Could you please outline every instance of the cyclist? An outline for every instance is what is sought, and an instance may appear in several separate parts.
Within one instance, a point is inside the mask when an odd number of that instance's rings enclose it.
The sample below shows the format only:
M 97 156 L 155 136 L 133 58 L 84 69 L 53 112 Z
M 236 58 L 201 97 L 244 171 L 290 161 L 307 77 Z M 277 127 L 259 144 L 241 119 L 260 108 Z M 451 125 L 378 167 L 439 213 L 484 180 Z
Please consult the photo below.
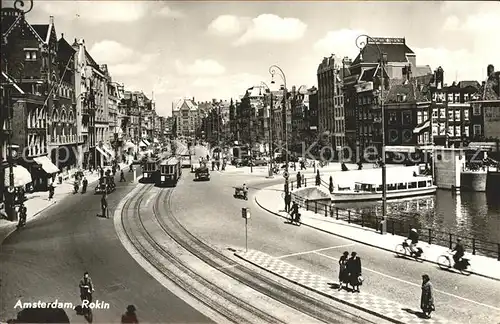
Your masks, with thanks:
M 409 245 L 410 249 L 411 252 L 413 253 L 417 252 L 416 247 L 417 243 L 418 245 L 419 236 L 418 231 L 414 228 L 412 228 L 409 233 L 409 235 L 406 241 L 410 241 Z
M 453 256 L 453 257 L 455 264 L 454 266 L 459 263 L 459 262 L 464 255 L 465 254 L 465 250 L 460 238 L 457 238 L 457 241 L 455 246 L 452 251 L 456 253 Z

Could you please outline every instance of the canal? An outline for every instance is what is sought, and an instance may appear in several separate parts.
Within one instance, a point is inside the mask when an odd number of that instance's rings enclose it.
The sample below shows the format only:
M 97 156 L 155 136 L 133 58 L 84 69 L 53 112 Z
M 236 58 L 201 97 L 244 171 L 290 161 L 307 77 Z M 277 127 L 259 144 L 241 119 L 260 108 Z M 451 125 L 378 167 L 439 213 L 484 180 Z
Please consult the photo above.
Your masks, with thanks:
M 429 228 L 439 231 L 452 233 L 456 235 L 472 237 L 478 240 L 500 243 L 500 195 L 496 192 L 489 194 L 477 192 L 466 192 L 456 193 L 446 190 L 438 190 L 435 195 L 413 198 L 397 199 L 388 201 L 387 209 L 388 217 L 393 218 L 414 224 L 419 228 Z M 382 202 L 377 202 L 338 203 L 333 206 L 350 210 L 354 212 L 382 216 Z

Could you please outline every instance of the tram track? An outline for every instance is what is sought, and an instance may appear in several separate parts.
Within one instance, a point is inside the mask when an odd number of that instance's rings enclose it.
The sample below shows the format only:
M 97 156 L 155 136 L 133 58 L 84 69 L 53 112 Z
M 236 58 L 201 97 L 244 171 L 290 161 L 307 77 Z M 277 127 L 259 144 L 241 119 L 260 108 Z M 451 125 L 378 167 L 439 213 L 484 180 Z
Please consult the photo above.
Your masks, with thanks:
M 219 314 L 230 322 L 243 324 L 256 322 L 261 323 L 274 323 L 278 324 L 285 323 L 279 319 L 258 309 L 237 297 L 225 291 L 199 275 L 186 265 L 179 260 L 174 254 L 158 244 L 147 230 L 143 220 L 140 206 L 143 201 L 146 194 L 150 192 L 154 185 L 145 185 L 139 192 L 136 197 L 126 202 L 122 211 L 121 217 L 121 221 L 127 237 L 141 255 L 145 258 L 159 271 L 180 288 L 204 305 L 213 309 Z M 202 287 L 204 291 L 195 288 L 192 283 L 188 283 L 184 277 L 188 277 Z M 154 253 L 158 253 L 161 257 L 169 263 L 169 267 L 162 263 Z M 138 214 L 131 217 L 127 217 L 126 213 L 131 211 Z M 257 321 L 251 321 L 244 313 L 250 314 Z M 155 202 L 155 206 L 158 204 L 159 194 Z M 169 193 L 169 189 L 160 191 Z M 138 233 L 134 234 L 133 227 Z
M 360 317 L 347 311 L 313 297 L 303 294 L 282 284 L 243 265 L 234 261 L 196 237 L 183 226 L 171 212 L 171 201 L 173 190 L 162 190 L 155 200 L 153 207 L 153 214 L 156 220 L 166 234 L 178 244 L 202 261 L 233 279 L 275 300 L 315 319 L 327 323 L 376 323 Z M 271 323 L 265 320 L 264 323 Z M 166 204 L 161 205 L 162 201 Z

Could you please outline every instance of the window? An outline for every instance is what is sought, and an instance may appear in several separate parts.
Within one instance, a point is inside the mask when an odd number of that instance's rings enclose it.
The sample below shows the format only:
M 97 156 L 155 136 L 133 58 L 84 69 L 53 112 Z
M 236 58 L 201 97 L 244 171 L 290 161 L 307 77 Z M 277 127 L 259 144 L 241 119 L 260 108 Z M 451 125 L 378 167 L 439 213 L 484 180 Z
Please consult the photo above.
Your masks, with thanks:
M 459 126 L 455 126 L 455 135 L 456 137 L 460 137 L 462 135 L 461 132 L 461 127 Z
M 25 49 L 25 60 L 28 61 L 36 61 L 37 57 L 37 50 L 35 49 Z
M 412 117 L 410 112 L 403 112 L 402 114 L 403 120 L 403 124 L 406 125 L 410 125 L 412 121 Z
M 437 108 L 433 108 L 432 117 L 437 118 L 438 116 L 438 109 Z
M 397 118 L 396 113 L 392 112 L 390 112 L 389 115 L 389 124 L 393 124 L 397 123 Z
M 466 109 L 464 111 L 464 120 L 467 121 L 469 120 L 469 111 L 470 110 Z
M 464 136 L 468 137 L 470 136 L 469 127 L 470 126 L 464 126 Z
M 477 105 L 473 105 L 473 115 L 476 116 L 480 116 L 481 114 L 481 110 L 480 106 L 476 104 Z
M 481 134 L 481 125 L 473 125 L 473 135 L 476 136 L 480 136 Z
M 449 121 L 453 121 L 454 113 L 454 111 L 452 110 L 448 110 L 448 119 Z
M 454 127 L 452 126 L 448 126 L 447 135 L 452 137 L 455 136 L 454 131 Z
M 446 110 L 443 108 L 442 107 L 439 111 L 439 116 L 441 119 L 445 119 L 446 117 Z
M 455 110 L 455 120 L 460 121 L 461 119 L 461 111 L 459 110 Z

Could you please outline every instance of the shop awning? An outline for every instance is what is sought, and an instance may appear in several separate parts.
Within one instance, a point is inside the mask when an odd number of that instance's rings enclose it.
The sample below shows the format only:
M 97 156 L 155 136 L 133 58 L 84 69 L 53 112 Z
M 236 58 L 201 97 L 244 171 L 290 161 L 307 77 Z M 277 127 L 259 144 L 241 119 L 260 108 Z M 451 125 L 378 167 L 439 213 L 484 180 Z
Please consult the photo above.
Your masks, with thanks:
M 114 151 L 113 151 L 109 148 L 105 146 L 102 147 L 104 150 L 109 156 L 114 157 L 115 153 L 114 155 Z
M 33 181 L 30 172 L 25 168 L 19 165 L 15 165 L 13 168 L 14 180 L 14 186 L 16 187 L 23 186 Z M 5 174 L 4 172 L 5 177 L 4 186 L 9 188 L 10 184 L 10 168 L 6 166 L 5 170 Z
M 139 144 L 139 147 L 147 147 L 147 146 L 142 140 Z
M 141 140 L 147 145 L 145 146 L 150 146 L 150 142 L 148 140 L 144 139 Z
M 42 169 L 48 174 L 58 173 L 60 171 L 57 166 L 53 164 L 51 160 L 46 156 L 43 156 L 39 157 L 33 158 L 34 161 L 42 166 Z
M 110 157 L 109 155 L 106 151 L 105 152 L 103 148 L 96 146 L 96 150 L 107 159 L 111 158 Z

